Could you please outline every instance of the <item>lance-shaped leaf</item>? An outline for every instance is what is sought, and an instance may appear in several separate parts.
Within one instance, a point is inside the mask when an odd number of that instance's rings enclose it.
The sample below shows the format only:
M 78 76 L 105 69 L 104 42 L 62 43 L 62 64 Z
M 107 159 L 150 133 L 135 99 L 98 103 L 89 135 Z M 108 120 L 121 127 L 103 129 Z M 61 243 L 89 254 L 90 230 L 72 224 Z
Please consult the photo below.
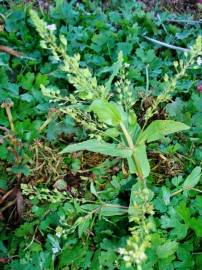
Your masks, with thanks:
M 189 129 L 190 127 L 183 123 L 171 120 L 155 120 L 142 132 L 138 139 L 138 143 L 148 142 L 152 142 L 163 138 L 166 135 L 181 131 Z
M 108 101 L 99 99 L 94 101 L 93 102 L 89 107 L 89 111 L 93 111 L 98 117 L 100 121 L 105 123 L 109 125 L 115 126 L 119 125 L 122 120 L 121 114 L 118 107 L 115 103 L 111 102 L 110 104 Z
M 134 150 L 133 151 L 133 155 L 135 163 L 136 171 L 136 172 L 140 177 L 145 178 L 149 176 L 150 172 L 150 167 L 149 162 L 147 157 L 146 148 L 145 144 L 138 144 L 140 145 L 136 145 Z
M 60 152 L 61 154 L 68 153 L 73 153 L 73 152 L 85 150 L 93 152 L 116 157 L 127 158 L 131 156 L 132 155 L 132 151 L 128 148 L 124 147 L 121 147 L 115 144 L 112 144 L 101 141 L 94 139 L 90 140 L 88 140 L 81 143 L 73 144 L 70 145 L 66 147 Z
M 128 159 L 127 157 L 128 166 L 130 174 L 136 174 L 137 173 L 136 166 L 135 162 L 133 157 L 129 157 Z
M 201 167 L 198 166 L 194 168 L 190 175 L 186 178 L 184 183 L 183 184 L 183 188 L 186 189 L 192 188 L 197 185 L 200 180 L 201 176 Z
M 128 213 L 128 209 L 127 207 L 123 207 L 120 205 L 106 204 L 101 207 L 100 215 L 102 216 L 109 217 L 115 216 L 126 215 Z

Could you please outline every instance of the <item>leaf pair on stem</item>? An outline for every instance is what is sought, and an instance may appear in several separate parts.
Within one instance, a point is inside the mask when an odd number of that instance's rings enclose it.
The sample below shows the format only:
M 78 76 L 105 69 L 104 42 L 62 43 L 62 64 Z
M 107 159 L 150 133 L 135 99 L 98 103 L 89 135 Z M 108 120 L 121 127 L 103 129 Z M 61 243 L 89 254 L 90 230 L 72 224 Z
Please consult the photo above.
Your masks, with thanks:
M 127 159 L 129 167 L 130 173 L 136 173 L 139 179 L 143 180 L 150 175 L 150 167 L 146 151 L 146 143 L 153 142 L 162 138 L 166 135 L 177 132 L 189 129 L 189 127 L 182 123 L 171 120 L 155 120 L 145 129 L 141 130 L 138 123 L 134 112 L 125 113 L 121 105 L 105 100 L 98 99 L 92 102 L 92 103 L 89 107 L 89 111 L 94 113 L 100 121 L 108 125 L 112 130 L 112 128 L 116 129 L 116 133 L 121 141 L 117 144 L 115 138 L 113 143 L 109 143 L 104 141 L 100 141 L 95 139 L 90 140 L 80 143 L 70 145 L 63 149 L 62 153 L 71 153 L 77 151 L 85 150 L 116 157 Z M 134 134 L 138 129 L 138 137 Z

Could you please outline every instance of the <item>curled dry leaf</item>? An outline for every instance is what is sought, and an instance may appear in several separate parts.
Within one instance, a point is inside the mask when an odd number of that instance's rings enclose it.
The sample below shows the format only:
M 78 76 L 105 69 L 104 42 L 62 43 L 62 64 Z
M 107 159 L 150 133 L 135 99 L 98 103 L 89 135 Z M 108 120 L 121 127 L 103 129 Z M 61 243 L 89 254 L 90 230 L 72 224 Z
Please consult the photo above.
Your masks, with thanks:
M 19 217 L 21 217 L 23 213 L 24 207 L 24 202 L 22 194 L 18 189 L 16 196 L 16 200 L 17 210 Z
M 7 258 L 0 258 L 0 263 L 5 264 L 9 262 L 9 259 Z

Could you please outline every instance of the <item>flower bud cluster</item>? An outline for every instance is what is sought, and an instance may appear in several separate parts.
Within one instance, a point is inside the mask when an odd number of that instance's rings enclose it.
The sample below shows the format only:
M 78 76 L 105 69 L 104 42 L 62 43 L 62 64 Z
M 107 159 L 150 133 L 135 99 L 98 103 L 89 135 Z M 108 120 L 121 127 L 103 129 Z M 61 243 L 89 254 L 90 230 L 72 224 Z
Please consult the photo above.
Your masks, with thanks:
M 118 101 L 118 103 L 122 105 L 124 107 L 125 111 L 129 111 L 132 107 L 134 103 L 132 91 L 132 87 L 131 82 L 127 79 L 128 73 L 126 70 L 129 66 L 129 65 L 125 63 L 119 72 L 119 79 L 116 83 L 115 81 L 115 85 Z
M 151 243 L 151 233 L 154 228 L 154 225 L 152 221 L 151 217 L 154 213 L 153 206 L 150 201 L 151 192 L 147 187 L 142 188 L 138 187 L 131 195 L 135 199 L 131 202 L 129 211 L 130 217 L 130 222 L 133 222 L 134 226 L 130 228 L 131 233 L 131 237 L 128 239 L 126 247 L 119 250 L 120 254 L 122 255 L 127 267 L 131 267 L 132 265 L 136 265 L 137 269 L 140 270 L 142 269 L 142 265 L 147 258 L 146 253 L 146 249 L 150 247 Z

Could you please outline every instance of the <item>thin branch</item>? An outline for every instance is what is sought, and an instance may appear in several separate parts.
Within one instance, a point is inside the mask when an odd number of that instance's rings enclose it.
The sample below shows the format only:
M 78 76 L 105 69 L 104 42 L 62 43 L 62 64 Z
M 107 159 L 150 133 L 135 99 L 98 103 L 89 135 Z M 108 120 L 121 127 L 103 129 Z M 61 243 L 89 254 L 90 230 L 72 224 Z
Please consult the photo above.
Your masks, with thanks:
M 22 55 L 22 53 L 20 52 L 18 52 L 14 50 L 13 49 L 6 46 L 0 45 L 0 51 L 2 51 L 16 57 L 21 57 Z
M 185 20 L 171 19 L 167 19 L 166 22 L 174 23 L 185 24 L 202 24 L 202 20 L 201 19 L 197 21 L 195 20 Z
M 191 190 L 193 190 L 197 192 L 202 193 L 202 190 L 200 190 L 196 188 L 191 188 Z
M 5 206 L 0 209 L 0 212 L 3 212 L 8 208 L 15 204 L 17 199 L 16 199 L 12 201 L 11 201 L 5 205 Z
M 35 239 L 35 236 L 38 228 L 38 224 L 35 229 L 34 234 L 32 238 L 30 243 L 24 248 L 24 252 L 25 251 L 31 246 Z
M 184 48 L 177 46 L 165 43 L 166 42 L 159 41 L 155 39 L 145 36 L 144 37 L 145 39 L 154 43 L 158 45 L 162 46 L 175 50 L 179 50 L 185 52 L 189 52 L 192 50 L 185 48 Z

